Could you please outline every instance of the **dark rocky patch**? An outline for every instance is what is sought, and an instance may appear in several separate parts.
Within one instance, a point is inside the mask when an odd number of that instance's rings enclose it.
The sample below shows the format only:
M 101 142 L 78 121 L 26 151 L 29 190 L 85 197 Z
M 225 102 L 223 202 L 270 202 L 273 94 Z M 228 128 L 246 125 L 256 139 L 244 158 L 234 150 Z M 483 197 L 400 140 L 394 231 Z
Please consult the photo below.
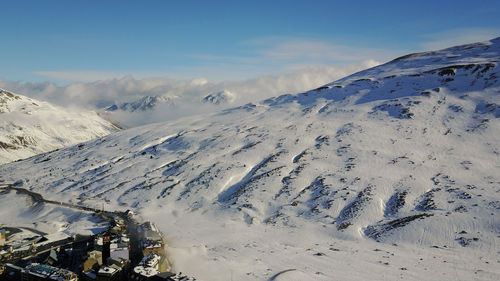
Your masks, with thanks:
M 387 216 L 392 216 L 396 215 L 399 211 L 405 204 L 405 200 L 408 193 L 407 191 L 396 191 L 389 199 L 386 204 L 385 213 L 384 211 L 384 216 L 389 217 Z
M 423 211 L 427 211 L 434 210 L 437 208 L 434 199 L 433 201 L 434 195 L 434 193 L 439 191 L 442 189 L 438 188 L 435 188 L 423 194 L 419 203 L 416 207 L 416 210 Z
M 368 226 L 365 231 L 365 235 L 376 240 L 382 236 L 387 234 L 395 229 L 403 227 L 415 220 L 433 216 L 433 214 L 424 213 L 422 214 L 418 214 L 396 219 L 391 221 L 375 225 Z
M 412 107 L 420 103 L 420 101 L 412 101 L 410 100 L 405 102 L 405 101 L 398 99 L 387 101 L 377 106 L 373 107 L 372 112 L 370 113 L 374 113 L 378 111 L 384 111 L 388 113 L 392 117 L 400 119 L 409 119 L 413 118 L 414 114 L 411 110 Z
M 479 241 L 479 238 L 475 237 L 471 238 L 467 238 L 463 236 L 461 236 L 456 239 L 458 242 L 462 247 L 466 247 L 470 245 L 472 242 Z
M 439 71 L 438 74 L 440 76 L 444 76 L 455 75 L 455 68 L 451 67 L 447 68 L 445 68 Z
M 492 114 L 496 117 L 494 118 L 499 118 L 500 116 L 500 105 L 495 104 L 497 103 L 492 103 L 482 102 L 477 105 L 475 109 L 475 113 L 484 114 Z
M 372 194 L 373 186 L 369 185 L 366 188 L 359 192 L 357 196 L 352 202 L 342 209 L 337 219 L 336 218 L 337 226 L 337 230 L 341 230 L 346 228 L 352 224 L 352 220 L 359 216 L 360 213 L 366 204 L 372 200 Z

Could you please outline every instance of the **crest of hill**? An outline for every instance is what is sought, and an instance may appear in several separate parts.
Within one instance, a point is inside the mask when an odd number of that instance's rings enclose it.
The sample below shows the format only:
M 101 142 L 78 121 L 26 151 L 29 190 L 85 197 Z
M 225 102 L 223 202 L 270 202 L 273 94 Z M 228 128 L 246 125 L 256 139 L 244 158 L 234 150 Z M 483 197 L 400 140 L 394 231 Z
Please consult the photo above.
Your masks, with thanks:
M 80 110 L 69 110 L 7 91 L 0 88 L 0 164 L 33 156 L 37 154 L 72 145 L 106 135 L 117 130 L 116 126 L 101 118 L 94 112 L 87 112 Z

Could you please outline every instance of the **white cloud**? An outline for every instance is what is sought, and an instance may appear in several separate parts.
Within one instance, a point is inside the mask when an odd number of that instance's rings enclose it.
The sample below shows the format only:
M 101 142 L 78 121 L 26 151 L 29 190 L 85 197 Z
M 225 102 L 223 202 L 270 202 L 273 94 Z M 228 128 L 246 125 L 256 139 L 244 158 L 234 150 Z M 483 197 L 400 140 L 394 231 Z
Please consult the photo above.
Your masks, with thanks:
M 240 78 L 245 77 L 256 77 L 264 74 L 277 73 L 282 73 L 294 71 L 300 68 L 307 68 L 328 65 L 344 66 L 358 64 L 368 60 L 381 61 L 388 61 L 393 58 L 409 53 L 409 50 L 382 49 L 367 47 L 354 47 L 346 45 L 334 43 L 330 41 L 314 38 L 272 37 L 264 37 L 245 41 L 240 43 L 242 56 L 225 56 L 209 54 L 199 54 L 189 56 L 202 62 L 204 66 L 193 69 L 195 73 L 202 73 L 202 77 L 207 73 L 218 73 L 220 77 Z
M 427 41 L 420 44 L 423 49 L 427 50 L 436 50 L 458 45 L 480 42 L 489 40 L 500 36 L 500 29 L 471 28 L 464 29 L 453 29 L 441 32 L 426 35 L 425 37 Z
M 312 89 L 333 81 L 360 70 L 379 64 L 371 59 L 362 62 L 340 66 L 317 65 L 315 66 L 293 65 L 294 71 L 277 76 L 263 76 L 253 79 L 237 81 L 211 82 L 205 78 L 185 79 L 152 78 L 138 79 L 128 76 L 118 79 L 111 79 L 92 82 L 78 82 L 63 86 L 57 86 L 52 83 L 29 83 L 9 82 L 0 79 L 0 87 L 37 99 L 49 101 L 55 104 L 64 106 L 83 107 L 89 109 L 100 109 L 116 103 L 133 102 L 144 96 L 165 96 L 170 98 L 171 102 L 163 105 L 150 112 L 140 112 L 133 114 L 116 114 L 114 118 L 124 124 L 133 126 L 175 119 L 186 116 L 207 112 L 215 111 L 244 104 L 250 102 L 256 102 L 271 97 L 287 93 L 296 93 Z M 235 98 L 232 102 L 215 105 L 202 104 L 202 99 L 207 95 L 223 91 L 227 90 L 234 94 Z
M 382 61 L 388 60 L 405 52 L 401 50 L 382 49 L 367 47 L 355 47 L 342 44 L 333 43 L 329 41 L 311 38 L 268 37 L 246 41 L 243 44 L 256 47 L 258 48 L 258 52 L 263 59 L 267 61 L 271 59 L 276 61 L 276 63 L 293 64 L 297 63 L 313 65 L 318 64 L 322 64 L 357 63 L 371 59 Z
M 381 61 L 388 60 L 396 56 L 403 55 L 401 51 L 366 48 L 354 48 L 317 39 L 299 38 L 267 37 L 239 43 L 240 47 L 248 52 L 242 51 L 240 56 L 225 56 L 206 54 L 191 55 L 191 59 L 198 60 L 197 64 L 177 69 L 176 76 L 167 73 L 110 71 L 39 71 L 35 74 L 52 79 L 57 83 L 64 82 L 63 86 L 52 83 L 19 83 L 0 80 L 0 86 L 18 93 L 64 106 L 83 107 L 89 109 L 100 109 L 116 104 L 136 101 L 145 96 L 166 96 L 169 102 L 158 106 L 153 111 L 129 113 L 113 113 L 112 118 L 125 125 L 133 126 L 175 119 L 205 112 L 211 112 L 288 93 L 297 93 L 315 88 L 353 73 L 376 65 Z M 202 98 L 210 94 L 215 94 L 225 90 L 235 95 L 234 100 L 216 105 L 202 103 Z M 165 77 L 181 77 L 185 74 L 202 76 L 207 78 L 184 79 L 173 79 Z M 285 73 L 277 76 L 263 76 L 272 73 Z

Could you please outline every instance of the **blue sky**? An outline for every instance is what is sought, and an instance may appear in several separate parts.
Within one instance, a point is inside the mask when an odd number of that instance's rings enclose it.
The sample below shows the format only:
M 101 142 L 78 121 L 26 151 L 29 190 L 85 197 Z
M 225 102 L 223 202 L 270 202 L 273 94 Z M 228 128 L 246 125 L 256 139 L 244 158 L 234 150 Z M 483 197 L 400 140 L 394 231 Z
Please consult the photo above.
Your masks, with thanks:
M 440 48 L 457 44 L 489 39 L 500 36 L 500 1 L 312 1 L 188 1 L 19 1 L 2 1 L 0 21 L 0 79 L 26 82 L 51 81 L 56 82 L 89 81 L 131 75 L 138 78 L 152 76 L 179 78 L 205 77 L 215 80 L 247 79 L 263 75 L 275 75 L 307 67 L 322 65 L 346 65 L 371 60 L 382 62 L 406 53 Z

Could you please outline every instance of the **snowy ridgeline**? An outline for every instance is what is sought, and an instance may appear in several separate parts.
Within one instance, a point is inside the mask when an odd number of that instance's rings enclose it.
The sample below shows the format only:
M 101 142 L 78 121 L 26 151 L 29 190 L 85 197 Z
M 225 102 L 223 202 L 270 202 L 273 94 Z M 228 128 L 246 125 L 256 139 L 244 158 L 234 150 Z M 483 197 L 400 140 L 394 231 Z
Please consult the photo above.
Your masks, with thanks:
M 55 106 L 49 103 L 36 100 L 0 89 L 0 164 L 26 158 L 31 156 L 67 146 L 72 145 L 106 135 L 118 129 L 114 125 L 98 116 L 95 112 L 88 112 L 83 110 L 67 109 Z
M 500 84 L 499 80 L 500 38 L 487 42 L 461 46 L 434 52 L 409 55 L 380 66 L 360 72 L 306 93 L 286 95 L 213 114 L 129 129 L 89 142 L 0 167 L 1 180 L 8 182 L 22 181 L 25 186 L 54 199 L 79 201 L 89 205 L 98 205 L 104 198 L 111 209 L 133 209 L 157 223 L 169 240 L 175 269 L 208 280 L 299 280 L 366 279 L 377 275 L 376 280 L 400 278 L 414 280 L 498 279 L 500 184 Z

